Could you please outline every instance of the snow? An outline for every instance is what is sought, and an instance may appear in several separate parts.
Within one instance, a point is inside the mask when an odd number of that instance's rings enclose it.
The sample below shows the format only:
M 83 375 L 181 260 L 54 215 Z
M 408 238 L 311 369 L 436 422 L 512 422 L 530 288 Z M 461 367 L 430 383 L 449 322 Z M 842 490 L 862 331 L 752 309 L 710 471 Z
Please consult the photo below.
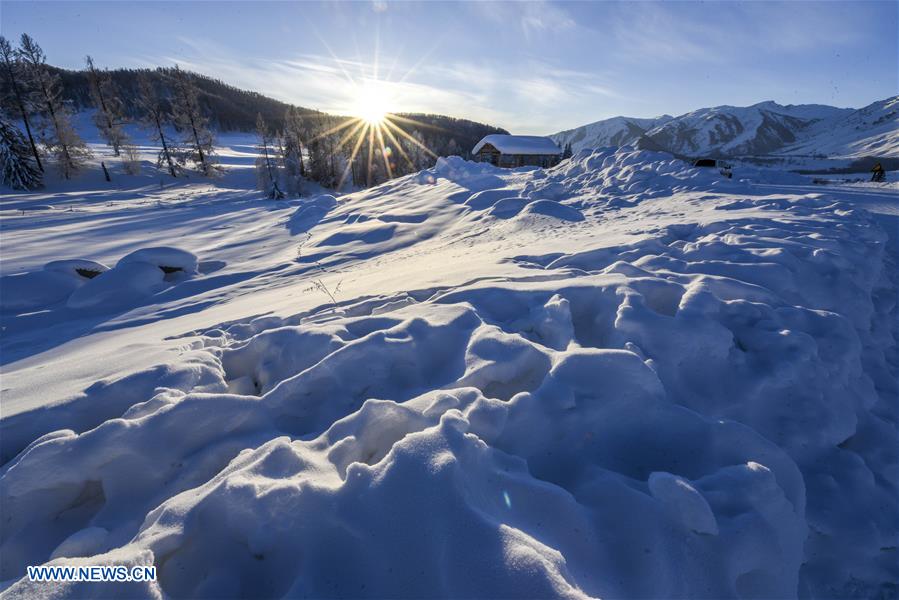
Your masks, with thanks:
M 485 144 L 490 144 L 503 154 L 538 155 L 557 155 L 562 153 L 561 149 L 550 138 L 542 136 L 532 136 L 497 134 L 489 134 L 476 144 L 471 153 L 476 155 Z
M 611 147 L 580 151 L 553 169 L 500 169 L 450 156 L 429 169 L 358 193 L 274 202 L 251 190 L 253 156 L 246 140 L 225 138 L 219 154 L 231 170 L 218 182 L 194 179 L 160 186 L 156 175 L 127 178 L 114 170 L 114 186 L 90 177 L 31 193 L 6 194 L 0 203 L 2 238 L 3 414 L 0 420 L 1 585 L 8 597 L 334 597 L 835 597 L 888 595 L 899 575 L 895 557 L 897 514 L 896 190 L 894 186 L 815 185 L 802 176 L 736 165 L 733 180 L 662 153 Z M 23 578 L 26 565 L 156 565 L 157 583 L 40 585 Z M 97 263 L 115 266 L 88 280 L 72 267 Z M 30 210 L 45 203 L 66 209 Z

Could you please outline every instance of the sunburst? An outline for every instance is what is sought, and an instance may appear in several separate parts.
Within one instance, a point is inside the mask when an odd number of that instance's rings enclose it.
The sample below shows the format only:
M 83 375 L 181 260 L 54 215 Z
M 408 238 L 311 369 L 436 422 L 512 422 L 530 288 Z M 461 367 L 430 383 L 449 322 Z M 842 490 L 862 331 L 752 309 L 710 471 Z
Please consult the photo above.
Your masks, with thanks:
M 351 85 L 353 99 L 346 112 L 351 115 L 318 135 L 312 140 L 330 136 L 339 137 L 334 148 L 337 153 L 346 147 L 350 156 L 343 155 L 347 162 L 337 185 L 341 190 L 355 167 L 357 157 L 362 150 L 367 151 L 358 159 L 365 164 L 365 185 L 371 185 L 375 166 L 381 163 L 388 180 L 398 173 L 398 161 L 403 160 L 413 171 L 417 166 L 406 148 L 415 148 L 436 161 L 437 155 L 418 139 L 406 131 L 413 128 L 426 129 L 444 129 L 394 112 L 403 83 L 420 64 L 416 64 L 397 81 L 390 81 L 397 61 L 393 63 L 386 78 L 380 78 L 379 67 L 379 44 L 376 43 L 374 57 L 368 72 L 356 79 L 344 66 L 347 61 L 341 61 L 326 44 L 326 49 L 337 64 L 339 70 Z

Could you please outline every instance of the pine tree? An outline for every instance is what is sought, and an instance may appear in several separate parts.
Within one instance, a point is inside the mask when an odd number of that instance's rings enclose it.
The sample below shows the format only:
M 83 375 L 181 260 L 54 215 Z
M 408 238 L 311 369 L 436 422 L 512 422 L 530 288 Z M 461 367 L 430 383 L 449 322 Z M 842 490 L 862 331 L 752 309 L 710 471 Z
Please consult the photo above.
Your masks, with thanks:
M 16 52 L 5 37 L 0 36 L 0 58 L 3 62 L 3 89 L 8 91 L 11 97 L 9 103 L 15 112 L 15 116 L 22 119 L 25 129 L 29 146 L 37 168 L 43 173 L 44 169 L 32 131 L 30 115 L 32 111 L 29 105 L 29 96 L 24 88 L 22 65 Z
M 260 112 L 257 117 L 256 129 L 259 140 L 257 148 L 260 155 L 256 161 L 256 171 L 258 187 L 271 199 L 284 199 L 284 194 L 279 187 L 278 180 L 279 176 L 272 141 L 272 136 Z
M 189 162 L 193 163 L 198 172 L 205 176 L 214 176 L 221 170 L 214 160 L 214 136 L 208 124 L 208 119 L 202 112 L 199 101 L 199 91 L 191 76 L 176 66 L 173 72 L 174 86 L 172 102 L 173 114 L 176 127 L 183 135 L 182 141 L 183 147 L 179 157 L 182 164 Z
M 569 142 L 565 145 L 562 156 L 562 160 L 568 159 L 572 157 L 573 153 L 572 151 L 572 147 L 570 142 Z
M 171 138 L 166 136 L 165 127 L 170 121 L 170 115 L 163 107 L 156 89 L 148 76 L 142 73 L 138 77 L 138 88 L 137 105 L 142 114 L 142 121 L 145 127 L 150 130 L 151 140 L 161 143 L 161 148 L 157 156 L 157 168 L 165 166 L 172 177 L 178 177 L 178 172 L 175 161 L 176 148 Z
M 87 74 L 90 94 L 97 111 L 94 117 L 94 121 L 101 135 L 112 148 L 115 156 L 119 156 L 121 148 L 129 140 L 122 127 L 124 121 L 123 112 L 123 104 L 109 74 L 96 69 L 92 57 L 86 56 Z
M 37 43 L 27 34 L 21 36 L 21 46 L 19 53 L 26 68 L 26 79 L 29 83 L 35 105 L 39 106 L 44 115 L 44 119 L 41 125 L 42 142 L 54 156 L 61 174 L 68 180 L 83 167 L 85 161 L 91 155 L 89 150 L 72 125 L 70 113 L 63 103 L 60 81 L 58 75 L 52 74 L 47 67 L 45 54 Z
M 38 168 L 33 155 L 25 137 L 4 115 L 0 114 L 0 177 L 3 183 L 15 189 L 22 190 L 29 190 L 39 188 L 42 183 L 42 173 Z

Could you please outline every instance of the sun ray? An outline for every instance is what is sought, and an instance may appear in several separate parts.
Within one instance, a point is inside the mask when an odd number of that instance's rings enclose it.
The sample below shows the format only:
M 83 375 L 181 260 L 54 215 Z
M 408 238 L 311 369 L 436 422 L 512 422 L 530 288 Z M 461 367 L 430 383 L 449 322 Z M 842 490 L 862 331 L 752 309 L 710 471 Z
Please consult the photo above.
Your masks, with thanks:
M 343 189 L 342 188 L 347 176 L 351 169 L 356 156 L 365 138 L 365 131 L 363 131 L 359 134 L 346 167 L 338 183 L 337 190 Z M 362 122 L 363 127 L 371 127 L 366 122 Z
M 383 129 L 384 132 L 392 142 L 396 148 L 405 159 L 410 168 L 414 170 L 415 166 L 408 154 L 406 152 L 402 145 L 386 125 Z M 389 120 L 389 116 L 385 121 Z
M 381 148 L 381 154 L 387 171 L 388 179 L 393 179 L 393 174 L 390 164 L 387 149 L 385 146 L 382 131 L 383 128 L 380 124 L 375 127 L 376 134 Z
M 408 140 L 422 149 L 430 156 L 436 159 L 437 155 L 416 139 L 400 128 L 395 124 L 388 120 L 385 120 L 385 124 L 389 127 L 393 128 L 396 132 Z
M 337 67 L 342 73 L 350 85 L 356 85 L 356 82 L 344 67 L 342 62 L 336 55 L 324 39 L 320 36 L 315 28 L 313 27 L 312 32 L 323 46 L 334 61 Z
M 380 44 L 380 19 L 378 19 L 375 28 L 375 47 L 373 57 L 372 66 L 373 78 L 376 82 L 379 78 L 379 66 Z
M 384 78 L 386 82 L 387 81 L 392 81 L 394 72 L 395 72 L 399 62 L 399 59 L 405 47 L 404 42 L 400 41 L 400 46 L 399 51 L 395 54 L 389 70 Z
M 316 34 L 342 75 L 351 86 L 354 93 L 354 105 L 346 111 L 353 116 L 338 118 L 336 125 L 329 121 L 309 142 L 326 138 L 331 152 L 345 159 L 350 147 L 349 158 L 339 179 L 338 189 L 342 189 L 352 172 L 354 185 L 361 185 L 362 169 L 364 169 L 365 185 L 370 186 L 384 177 L 391 179 L 408 171 L 400 162 L 399 154 L 411 171 L 420 166 L 411 148 L 418 148 L 429 157 L 436 159 L 437 155 L 420 140 L 406 131 L 415 129 L 448 131 L 442 127 L 390 112 L 396 105 L 396 88 L 414 72 L 440 44 L 436 43 L 410 68 L 403 73 L 399 82 L 391 79 L 401 67 L 399 57 L 382 64 L 380 21 L 374 29 L 374 53 L 366 63 L 362 62 L 355 31 L 352 37 L 359 57 L 356 62 L 340 60 L 327 43 Z M 382 176 L 375 152 L 380 153 L 385 171 Z M 366 154 L 359 155 L 367 142 Z M 307 116 L 325 118 L 327 114 Z
M 360 119 L 353 121 L 356 123 L 356 127 L 350 131 L 346 132 L 339 141 L 335 148 L 335 152 L 340 151 L 346 143 L 356 135 L 362 127 L 366 126 L 366 122 Z
M 448 133 L 453 133 L 452 131 L 434 124 L 426 123 L 413 119 L 409 117 L 397 114 L 391 114 L 391 118 L 394 120 L 409 124 L 412 124 L 425 129 L 437 130 Z
M 338 132 L 356 123 L 356 120 L 350 118 L 346 118 L 342 123 L 327 130 L 323 132 L 321 132 L 310 138 L 309 142 L 317 141 L 316 140 Z
M 409 68 L 396 83 L 401 84 L 405 82 L 409 76 L 413 74 L 433 53 L 443 42 L 446 37 L 447 33 L 442 33 L 428 51 L 425 52 L 413 66 Z
M 372 171 L 373 154 L 374 124 L 368 128 L 368 153 L 367 162 L 366 185 L 367 187 L 371 187 Z

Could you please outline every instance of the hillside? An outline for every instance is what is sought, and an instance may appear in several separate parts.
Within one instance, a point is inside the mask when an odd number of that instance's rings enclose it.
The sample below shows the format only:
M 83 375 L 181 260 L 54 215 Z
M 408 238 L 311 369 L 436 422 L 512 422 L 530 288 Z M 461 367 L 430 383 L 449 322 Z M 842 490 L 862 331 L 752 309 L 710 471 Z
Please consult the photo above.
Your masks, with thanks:
M 858 158 L 866 156 L 899 157 L 899 116 L 896 98 L 890 98 L 858 110 L 837 108 L 823 105 L 782 105 L 769 101 L 746 107 L 722 106 L 701 109 L 675 117 L 664 116 L 657 119 L 639 119 L 615 117 L 551 135 L 559 143 L 571 142 L 574 149 L 633 144 L 641 147 L 667 151 L 679 156 L 692 157 L 711 155 L 721 157 L 788 155 L 824 156 L 838 158 Z
M 864 156 L 885 157 L 899 157 L 899 96 L 882 100 L 840 117 L 819 122 L 806 129 L 795 143 L 780 149 L 778 153 L 797 155 L 822 154 L 837 157 L 860 157 Z
M 666 115 L 652 119 L 642 119 L 619 116 L 599 121 L 577 128 L 560 132 L 550 136 L 562 148 L 570 143 L 574 152 L 586 148 L 599 148 L 609 146 L 620 146 L 638 143 L 645 136 L 647 131 L 670 121 L 673 117 Z
M 220 131 L 254 131 L 257 114 L 262 114 L 266 121 L 277 127 L 281 127 L 286 112 L 290 105 L 255 92 L 240 89 L 213 78 L 197 73 L 190 73 L 200 91 L 200 102 Z M 145 75 L 152 81 L 163 99 L 168 99 L 172 85 L 172 68 L 161 68 L 154 69 L 112 69 L 107 71 L 120 93 L 126 112 L 133 117 L 139 116 L 136 101 L 138 89 L 138 76 Z M 82 70 L 76 71 L 50 67 L 61 78 L 64 96 L 76 110 L 93 108 L 90 96 L 87 72 Z M 324 115 L 319 111 L 302 107 L 297 107 L 303 115 Z
M 773 102 L 764 102 L 747 107 L 721 106 L 697 110 L 668 121 L 647 131 L 646 135 L 661 147 L 673 153 L 688 156 L 715 154 L 723 156 L 764 155 L 795 141 L 801 131 L 816 122 L 833 118 L 847 110 L 817 105 L 783 106 Z

